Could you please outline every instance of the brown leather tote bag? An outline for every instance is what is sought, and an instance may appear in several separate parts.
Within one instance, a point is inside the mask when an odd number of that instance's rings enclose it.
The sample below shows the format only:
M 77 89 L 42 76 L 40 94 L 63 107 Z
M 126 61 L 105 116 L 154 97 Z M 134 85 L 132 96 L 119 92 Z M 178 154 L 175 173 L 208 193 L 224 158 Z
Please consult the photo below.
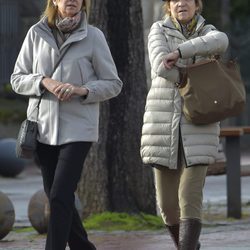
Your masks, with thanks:
M 185 83 L 180 85 L 179 91 L 183 99 L 183 111 L 186 118 L 191 122 L 199 125 L 217 122 L 227 118 L 239 115 L 243 111 L 246 101 L 246 96 L 245 87 L 243 82 L 241 76 L 238 64 L 234 61 L 223 62 L 218 59 L 212 59 L 206 61 L 200 62 L 190 65 L 185 68 Z

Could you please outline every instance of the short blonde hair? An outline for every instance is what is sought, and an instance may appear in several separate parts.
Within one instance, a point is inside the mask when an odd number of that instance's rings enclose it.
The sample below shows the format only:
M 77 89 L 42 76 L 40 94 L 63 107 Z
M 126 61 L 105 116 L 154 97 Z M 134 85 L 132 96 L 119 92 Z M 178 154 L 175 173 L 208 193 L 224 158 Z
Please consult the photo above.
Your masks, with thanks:
M 170 14 L 170 1 L 172 0 L 166 0 L 163 6 L 163 11 L 164 15 L 169 16 L 170 16 L 171 12 Z M 195 0 L 195 2 L 198 7 L 198 9 L 196 13 L 200 13 L 199 14 L 201 13 L 203 9 L 203 5 L 202 0 Z
M 58 12 L 57 6 L 55 6 L 53 0 L 47 0 L 46 8 L 45 9 L 43 13 L 42 17 L 47 17 L 48 19 L 48 24 L 51 28 L 55 26 L 55 21 L 57 14 L 57 10 Z M 83 2 L 81 10 L 82 12 L 86 12 L 88 18 L 90 12 L 91 0 L 83 0 Z M 57 0 L 55 1 L 59 1 L 61 0 Z

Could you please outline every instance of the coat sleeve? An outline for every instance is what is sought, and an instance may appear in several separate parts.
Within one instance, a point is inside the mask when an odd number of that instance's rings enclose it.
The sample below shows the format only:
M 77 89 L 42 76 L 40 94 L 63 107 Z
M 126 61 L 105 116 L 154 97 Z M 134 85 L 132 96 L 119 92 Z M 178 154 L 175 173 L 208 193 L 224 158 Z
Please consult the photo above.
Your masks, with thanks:
M 228 46 L 228 38 L 226 34 L 217 30 L 214 26 L 210 25 L 205 25 L 199 37 L 194 38 L 187 41 L 179 45 L 179 49 L 181 53 L 182 58 L 186 59 L 197 55 L 202 56 L 208 56 L 212 55 L 221 54 L 225 52 Z
M 43 75 L 38 73 L 33 72 L 33 42 L 32 27 L 28 32 L 25 38 L 18 56 L 15 64 L 13 73 L 12 73 L 10 81 L 13 89 L 16 93 L 23 95 L 34 96 L 34 95 L 39 96 L 41 95 L 42 91 L 40 87 L 41 80 L 43 79 Z
M 93 81 L 89 81 L 84 85 L 89 91 L 88 95 L 86 99 L 82 98 L 82 103 L 91 103 L 104 101 L 116 96 L 119 94 L 122 88 L 122 81 L 118 78 L 117 70 L 110 51 L 107 43 L 105 38 L 103 34 L 99 29 L 95 28 L 95 37 L 93 43 L 93 51 L 92 64 L 98 79 Z
M 168 45 L 166 37 L 163 32 L 162 28 L 158 22 L 157 22 L 152 25 L 148 38 L 148 43 L 149 59 L 151 66 L 152 71 L 158 76 L 165 78 L 172 82 L 179 82 L 179 70 L 175 66 L 171 69 L 166 69 L 163 64 L 163 60 L 165 56 L 171 52 Z

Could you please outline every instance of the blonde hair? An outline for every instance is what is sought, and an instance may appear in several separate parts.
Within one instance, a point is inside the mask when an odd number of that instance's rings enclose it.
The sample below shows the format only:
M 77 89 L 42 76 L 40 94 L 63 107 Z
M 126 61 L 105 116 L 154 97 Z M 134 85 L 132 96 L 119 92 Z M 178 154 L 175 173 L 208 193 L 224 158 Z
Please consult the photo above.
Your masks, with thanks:
M 51 28 L 55 26 L 55 21 L 57 14 L 58 11 L 57 6 L 54 5 L 54 1 L 52 0 L 47 0 L 46 8 L 45 9 L 42 15 L 42 17 L 47 17 L 48 19 L 48 24 Z M 89 16 L 91 3 L 91 0 L 83 0 L 81 11 L 86 13 L 88 19 Z M 59 1 L 61 0 L 56 0 L 56 2 Z
M 170 1 L 172 0 L 166 0 L 163 6 L 163 11 L 164 15 L 169 16 L 170 16 L 171 12 L 170 14 Z M 195 0 L 195 3 L 197 7 L 198 5 L 198 10 L 195 12 L 198 13 L 200 14 L 201 13 L 203 9 L 203 5 L 202 0 Z

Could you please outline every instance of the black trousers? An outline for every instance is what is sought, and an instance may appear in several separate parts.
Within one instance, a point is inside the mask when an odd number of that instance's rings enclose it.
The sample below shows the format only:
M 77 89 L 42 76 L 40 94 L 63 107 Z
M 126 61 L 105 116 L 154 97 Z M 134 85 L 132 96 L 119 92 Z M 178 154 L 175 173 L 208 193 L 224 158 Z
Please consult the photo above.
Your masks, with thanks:
M 45 250 L 65 250 L 67 243 L 67 241 L 71 250 L 91 250 L 96 249 L 92 243 L 89 240 L 78 213 L 75 207 L 74 199 L 74 193 L 76 190 L 81 174 L 84 162 L 91 146 L 91 142 L 74 142 L 58 146 L 54 146 L 38 143 L 36 158 L 37 163 L 41 169 L 43 180 L 44 189 L 48 197 L 50 206 L 50 216 Z

